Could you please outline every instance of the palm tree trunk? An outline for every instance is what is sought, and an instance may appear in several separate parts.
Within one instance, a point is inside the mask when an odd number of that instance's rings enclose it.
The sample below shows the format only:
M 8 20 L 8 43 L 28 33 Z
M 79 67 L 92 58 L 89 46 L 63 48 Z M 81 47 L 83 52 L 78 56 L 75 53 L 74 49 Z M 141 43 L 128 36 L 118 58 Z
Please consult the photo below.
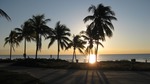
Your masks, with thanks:
M 74 62 L 75 51 L 74 49 L 73 54 L 72 62 Z
M 75 57 L 75 61 L 77 61 L 76 54 L 76 52 L 74 52 L 75 54 L 74 53 Z
M 26 58 L 26 39 L 25 37 L 24 44 L 24 54 L 23 55 L 25 60 Z
M 90 53 L 91 55 L 90 51 L 91 53 L 91 48 L 89 51 L 89 55 L 88 62 L 89 64 L 90 58 Z
M 36 42 L 36 50 L 35 59 L 37 59 L 38 49 L 38 42 Z
M 11 61 L 12 53 L 12 44 L 10 44 L 10 59 Z
M 57 59 L 59 59 L 59 55 L 60 49 L 59 44 L 60 46 L 59 41 L 58 39 L 57 43 L 58 41 L 58 50 Z
M 36 34 L 36 50 L 35 59 L 37 59 L 38 50 L 39 46 L 39 36 L 40 35 Z
M 97 63 L 98 51 L 98 41 L 97 43 L 96 54 L 96 63 Z

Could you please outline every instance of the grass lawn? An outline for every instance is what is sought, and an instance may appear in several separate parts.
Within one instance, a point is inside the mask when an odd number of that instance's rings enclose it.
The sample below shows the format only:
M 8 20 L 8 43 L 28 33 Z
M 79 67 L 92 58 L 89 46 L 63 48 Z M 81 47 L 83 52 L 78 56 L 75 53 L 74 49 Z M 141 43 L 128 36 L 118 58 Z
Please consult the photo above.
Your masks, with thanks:
M 33 77 L 27 74 L 22 74 L 15 72 L 3 71 L 5 70 L 0 70 L 0 84 L 43 84 L 45 83 L 40 82 L 40 80 Z

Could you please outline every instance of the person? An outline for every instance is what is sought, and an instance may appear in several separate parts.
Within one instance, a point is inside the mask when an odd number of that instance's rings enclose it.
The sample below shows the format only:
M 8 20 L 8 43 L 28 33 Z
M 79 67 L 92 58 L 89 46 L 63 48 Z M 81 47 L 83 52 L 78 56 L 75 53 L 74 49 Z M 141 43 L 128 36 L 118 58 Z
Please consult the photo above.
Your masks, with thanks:
M 50 59 L 52 59 L 52 55 L 50 55 Z
M 25 60 L 26 58 L 26 54 L 24 52 L 23 56 Z
M 76 63 L 78 63 L 78 59 L 76 59 Z

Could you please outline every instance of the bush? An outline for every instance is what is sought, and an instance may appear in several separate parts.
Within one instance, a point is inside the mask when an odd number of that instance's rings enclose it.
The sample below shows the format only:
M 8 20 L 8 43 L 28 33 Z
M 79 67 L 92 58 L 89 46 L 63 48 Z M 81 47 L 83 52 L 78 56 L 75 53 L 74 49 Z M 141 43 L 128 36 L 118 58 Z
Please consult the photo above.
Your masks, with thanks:
M 12 65 L 22 66 L 35 67 L 40 67 L 53 68 L 65 68 L 67 66 L 68 62 L 64 60 L 58 59 L 60 60 L 52 59 L 17 59 L 15 63 Z

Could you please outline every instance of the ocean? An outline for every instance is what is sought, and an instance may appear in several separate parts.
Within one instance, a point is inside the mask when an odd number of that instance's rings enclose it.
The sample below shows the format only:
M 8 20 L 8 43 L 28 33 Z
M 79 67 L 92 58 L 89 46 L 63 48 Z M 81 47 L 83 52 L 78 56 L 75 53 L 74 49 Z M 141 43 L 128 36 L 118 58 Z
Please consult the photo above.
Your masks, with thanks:
M 132 59 L 136 59 L 137 62 L 145 62 L 147 59 L 147 62 L 150 62 L 150 54 L 103 54 L 99 55 L 97 60 L 100 61 L 114 61 L 125 60 L 129 60 L 130 61 Z M 77 55 L 77 60 L 78 58 L 79 62 L 87 62 L 87 56 L 81 55 Z M 72 55 L 60 55 L 60 59 L 67 60 L 67 61 L 71 61 L 72 59 Z M 23 59 L 23 56 L 21 55 L 12 55 L 12 59 Z M 50 59 L 50 55 L 38 55 L 38 58 Z M 8 59 L 9 57 L 9 55 L 0 55 L 0 59 Z M 35 55 L 27 55 L 27 57 L 31 58 L 35 58 Z M 52 55 L 52 58 L 55 59 L 58 57 L 56 55 Z

